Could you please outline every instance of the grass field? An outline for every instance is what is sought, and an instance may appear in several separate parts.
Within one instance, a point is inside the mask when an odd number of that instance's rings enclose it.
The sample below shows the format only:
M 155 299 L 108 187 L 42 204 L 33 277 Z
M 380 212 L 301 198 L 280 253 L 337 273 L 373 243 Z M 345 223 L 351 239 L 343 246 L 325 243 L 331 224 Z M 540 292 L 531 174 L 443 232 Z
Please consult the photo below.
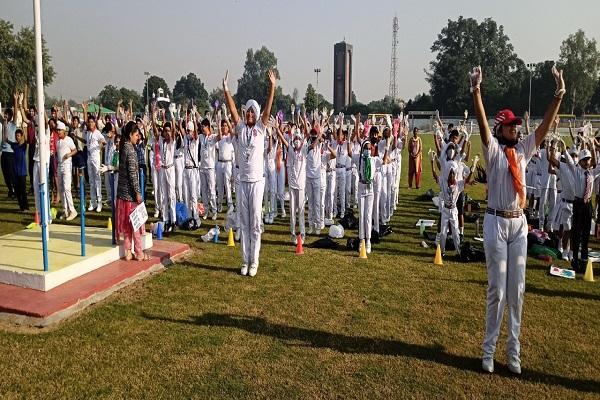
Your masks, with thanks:
M 289 240 L 288 220 L 279 220 L 264 233 L 260 269 L 255 279 L 239 276 L 240 250 L 197 240 L 208 229 L 204 225 L 199 232 L 180 232 L 172 238 L 192 245 L 192 255 L 163 272 L 127 288 L 69 320 L 47 330 L 33 330 L 3 325 L 0 330 L 0 399 L 25 398 L 283 398 L 287 399 L 324 398 L 574 398 L 600 398 L 600 375 L 598 358 L 600 289 L 598 284 L 547 277 L 547 266 L 529 258 L 522 331 L 522 377 L 510 376 L 505 365 L 505 324 L 499 341 L 495 375 L 480 373 L 480 359 L 484 325 L 486 280 L 485 265 L 457 263 L 449 256 L 443 267 L 433 266 L 434 249 L 421 247 L 415 220 L 429 215 L 430 204 L 415 199 L 433 185 L 429 165 L 424 166 L 424 183 L 419 191 L 406 189 L 406 158 L 405 154 L 400 206 L 391 223 L 394 233 L 374 248 L 368 260 L 360 260 L 354 252 L 305 248 L 304 256 L 296 256 Z M 6 188 L 2 185 L 0 193 L 0 234 L 20 229 L 33 218 L 20 216 L 14 203 L 6 201 Z M 108 212 L 87 217 L 90 224 L 105 225 Z M 482 201 L 484 188 L 480 185 L 468 188 L 469 195 Z M 426 150 L 431 144 L 431 136 L 424 136 Z M 468 227 L 465 237 L 473 236 L 473 226 Z

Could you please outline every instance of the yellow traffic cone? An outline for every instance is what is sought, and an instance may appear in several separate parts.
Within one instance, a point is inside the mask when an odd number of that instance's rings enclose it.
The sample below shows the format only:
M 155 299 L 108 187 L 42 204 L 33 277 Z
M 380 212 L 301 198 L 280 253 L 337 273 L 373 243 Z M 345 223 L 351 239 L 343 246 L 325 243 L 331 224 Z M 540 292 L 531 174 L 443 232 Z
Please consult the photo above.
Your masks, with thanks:
M 227 247 L 235 247 L 235 244 L 233 230 L 232 228 L 229 229 L 228 238 Z
M 443 265 L 442 257 L 441 252 L 441 248 L 439 244 L 438 243 L 436 250 L 434 261 L 434 264 L 437 265 Z
M 594 282 L 593 269 L 592 262 L 589 258 L 588 260 L 585 273 L 583 279 L 588 282 Z
M 112 230 L 112 222 L 110 217 L 109 216 L 107 224 L 107 228 L 108 230 Z
M 366 247 L 365 243 L 365 239 L 361 239 L 361 241 L 359 247 L 359 258 L 363 259 L 367 259 Z

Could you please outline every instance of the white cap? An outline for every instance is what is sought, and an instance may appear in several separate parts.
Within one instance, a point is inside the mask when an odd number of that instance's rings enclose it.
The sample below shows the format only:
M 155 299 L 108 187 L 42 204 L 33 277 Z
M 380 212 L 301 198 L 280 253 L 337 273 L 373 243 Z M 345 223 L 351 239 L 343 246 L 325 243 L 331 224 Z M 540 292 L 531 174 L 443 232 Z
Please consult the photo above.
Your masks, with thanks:
M 62 121 L 58 121 L 56 125 L 56 129 L 60 131 L 61 130 L 66 130 L 66 126 L 65 125 Z
M 592 157 L 591 156 L 591 152 L 589 150 L 585 149 L 579 152 L 579 156 L 578 159 L 581 160 Z

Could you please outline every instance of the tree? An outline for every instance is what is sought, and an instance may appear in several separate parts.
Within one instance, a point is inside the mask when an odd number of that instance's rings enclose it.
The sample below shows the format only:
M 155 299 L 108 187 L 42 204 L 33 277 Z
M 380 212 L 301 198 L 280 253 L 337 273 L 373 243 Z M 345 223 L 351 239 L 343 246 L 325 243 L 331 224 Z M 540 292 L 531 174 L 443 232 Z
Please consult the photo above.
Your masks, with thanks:
M 308 112 L 311 112 L 317 108 L 318 102 L 318 97 L 316 91 L 313 86 L 309 83 L 306 90 L 304 99 L 304 103 L 305 107 Z
M 139 93 L 133 90 L 122 87 L 118 89 L 113 85 L 108 84 L 104 87 L 97 96 L 96 101 L 100 104 L 109 109 L 116 111 L 119 99 L 123 101 L 123 106 L 127 107 L 131 100 L 133 109 L 133 110 L 139 112 L 143 110 L 145 105 L 145 97 L 142 103 Z
M 149 100 L 152 101 L 153 94 L 157 95 L 158 88 L 162 88 L 165 96 L 171 96 L 171 92 L 166 82 L 163 78 L 153 75 L 148 78 L 147 83 L 145 83 L 142 92 L 141 100 L 143 104 L 146 104 L 147 92 L 149 92 Z
M 261 49 L 254 52 L 251 48 L 247 50 L 246 58 L 243 75 L 238 81 L 238 88 L 235 96 L 236 102 L 240 104 L 250 99 L 256 100 L 262 107 L 266 102 L 270 85 L 267 76 L 267 71 L 272 69 L 278 80 L 280 77 L 277 68 L 277 59 L 273 53 L 263 46 Z
M 600 113 L 600 79 L 596 82 L 596 87 L 594 93 L 590 99 L 589 110 L 592 113 L 596 113 L 596 114 Z
M 469 18 L 465 19 L 461 16 L 457 21 L 448 20 L 447 26 L 443 28 L 437 39 L 430 49 L 437 54 L 435 60 L 430 62 L 430 71 L 426 71 L 427 79 L 431 86 L 430 93 L 433 99 L 434 106 L 442 112 L 448 114 L 461 114 L 466 109 L 472 108 L 469 86 L 468 73 L 473 66 L 481 65 L 485 74 L 484 93 L 486 105 L 492 113 L 506 102 L 508 93 L 521 92 L 521 86 L 526 70 L 524 63 L 516 56 L 502 25 L 498 26 L 494 20 L 488 18 L 479 24 L 475 19 Z
M 371 113 L 385 113 L 392 114 L 396 115 L 400 113 L 400 107 L 397 101 L 388 95 L 386 95 L 383 99 L 375 101 L 371 101 L 367 106 L 368 106 Z
M 282 88 L 279 85 L 276 89 L 274 100 L 273 111 L 277 112 L 281 110 L 285 115 L 291 115 L 290 109 L 292 104 L 295 104 L 293 100 L 292 96 L 283 94 Z
M 175 84 L 173 91 L 173 98 L 176 103 L 187 103 L 192 101 L 197 105 L 199 109 L 208 109 L 208 94 L 202 82 L 195 74 L 190 72 L 187 76 L 182 76 Z
M 0 100 L 12 100 L 12 94 L 15 89 L 22 90 L 27 84 L 29 87 L 29 93 L 34 94 L 36 85 L 35 42 L 34 30 L 30 27 L 24 27 L 16 34 L 13 33 L 13 26 L 10 22 L 0 19 Z M 42 47 L 43 67 L 44 85 L 46 86 L 52 83 L 55 76 L 55 73 L 51 63 L 52 59 L 50 55 L 45 41 L 42 36 Z
M 434 109 L 432 97 L 426 93 L 421 93 L 423 94 L 418 94 L 415 98 L 408 101 L 405 108 L 405 112 L 414 111 L 431 111 Z
M 218 101 L 220 105 L 225 103 L 225 98 L 223 89 L 220 87 L 216 87 L 218 88 L 213 89 L 209 95 L 208 97 L 208 101 L 210 105 L 214 107 L 216 101 Z
M 353 102 L 345 107 L 342 111 L 344 114 L 349 115 L 353 115 L 359 113 L 360 113 L 364 116 L 368 115 L 370 112 L 370 110 L 368 106 L 359 102 Z
M 595 39 L 587 39 L 583 30 L 578 30 L 576 33 L 571 35 L 562 42 L 560 49 L 559 64 L 563 71 L 565 81 L 569 83 L 570 92 L 565 103 L 569 103 L 571 115 L 574 113 L 576 108 L 584 112 L 593 94 L 600 70 L 600 53 L 597 48 Z

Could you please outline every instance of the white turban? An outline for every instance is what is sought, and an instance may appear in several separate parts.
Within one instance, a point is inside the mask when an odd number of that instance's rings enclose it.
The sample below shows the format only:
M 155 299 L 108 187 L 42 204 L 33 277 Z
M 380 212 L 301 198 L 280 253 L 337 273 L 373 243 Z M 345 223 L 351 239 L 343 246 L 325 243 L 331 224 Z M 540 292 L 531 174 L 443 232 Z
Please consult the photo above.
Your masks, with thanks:
M 247 101 L 245 106 L 247 111 L 251 108 L 254 108 L 255 113 L 257 118 L 257 120 L 260 114 L 260 107 L 258 103 L 255 100 L 251 99 Z

